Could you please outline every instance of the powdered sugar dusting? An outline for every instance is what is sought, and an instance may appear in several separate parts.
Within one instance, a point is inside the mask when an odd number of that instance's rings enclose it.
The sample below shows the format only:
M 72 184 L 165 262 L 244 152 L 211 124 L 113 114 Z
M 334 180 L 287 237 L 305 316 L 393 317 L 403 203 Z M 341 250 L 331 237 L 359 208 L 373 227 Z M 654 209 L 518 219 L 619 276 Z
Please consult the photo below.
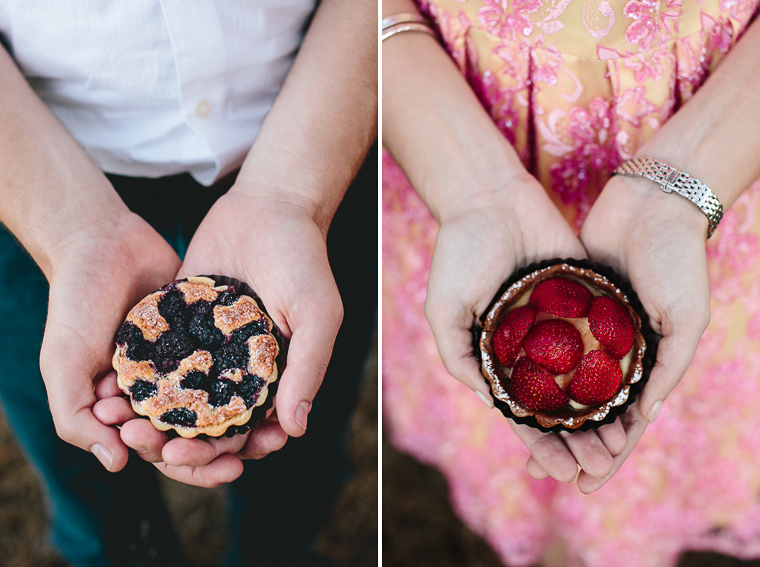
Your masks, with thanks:
M 217 298 L 218 292 L 204 283 L 193 283 L 189 281 L 178 283 L 177 288 L 183 293 L 185 301 L 189 304 L 202 300 L 212 302 Z
M 127 316 L 127 320 L 136 325 L 141 331 L 145 339 L 149 341 L 154 342 L 161 333 L 168 329 L 168 323 L 160 314 L 158 308 L 158 302 L 163 296 L 163 292 L 155 292 L 144 299 L 131 310 Z
M 199 389 L 184 388 L 179 384 L 184 375 L 174 371 L 169 377 L 158 382 L 158 394 L 141 402 L 132 401 L 132 405 L 140 414 L 150 416 L 155 423 L 164 412 L 180 408 L 186 408 L 195 412 L 197 418 L 195 428 L 207 428 L 223 425 L 222 432 L 230 425 L 242 425 L 250 419 L 251 410 L 246 408 L 244 401 L 239 396 L 233 395 L 227 404 L 220 406 L 209 406 L 209 393 Z
M 251 358 L 248 368 L 249 372 L 262 378 L 270 377 L 276 370 L 274 362 L 279 350 L 276 340 L 270 335 L 255 335 L 248 339 L 247 344 L 249 345 Z
M 197 350 L 189 356 L 182 360 L 177 371 L 181 374 L 184 374 L 193 370 L 198 370 L 207 373 L 213 364 L 213 358 L 210 352 L 203 350 Z
M 151 381 L 155 381 L 155 370 L 151 362 L 147 361 L 134 361 L 129 359 L 126 355 L 126 346 L 118 345 L 112 361 L 113 366 L 117 371 L 117 383 L 120 389 L 125 393 L 129 393 L 129 389 L 137 379 Z
M 235 330 L 251 322 L 256 321 L 262 318 L 263 314 L 256 304 L 244 297 L 240 297 L 236 302 L 229 306 L 218 305 L 214 307 L 214 318 L 215 324 L 221 331 L 227 335 L 231 334 Z

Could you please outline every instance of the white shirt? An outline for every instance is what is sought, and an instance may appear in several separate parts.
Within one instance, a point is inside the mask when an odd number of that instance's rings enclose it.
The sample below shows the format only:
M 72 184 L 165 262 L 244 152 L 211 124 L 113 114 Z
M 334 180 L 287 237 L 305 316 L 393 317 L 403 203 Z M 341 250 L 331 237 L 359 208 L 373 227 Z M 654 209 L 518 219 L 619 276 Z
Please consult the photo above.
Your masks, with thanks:
M 206 186 L 238 167 L 249 149 L 286 76 L 303 35 L 305 25 L 314 8 L 315 0 L 3 0 L 0 4 L 0 34 L 29 83 L 67 129 L 104 171 L 123 175 L 153 177 L 189 172 Z

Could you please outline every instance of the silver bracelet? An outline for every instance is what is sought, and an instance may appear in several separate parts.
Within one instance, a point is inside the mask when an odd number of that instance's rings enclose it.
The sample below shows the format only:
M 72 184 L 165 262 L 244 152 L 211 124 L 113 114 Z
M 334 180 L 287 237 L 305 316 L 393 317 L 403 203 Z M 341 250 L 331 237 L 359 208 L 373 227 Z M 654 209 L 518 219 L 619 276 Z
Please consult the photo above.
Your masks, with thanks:
M 419 14 L 411 13 L 401 13 L 384 18 L 381 22 L 381 40 L 383 41 L 399 33 L 410 31 L 420 32 L 429 34 L 437 39 L 438 35 L 435 30 L 431 27 L 426 18 Z
M 723 215 L 723 206 L 719 199 L 707 186 L 697 179 L 671 166 L 648 157 L 631 159 L 624 162 L 614 171 L 613 175 L 618 174 L 642 177 L 657 183 L 664 192 L 669 193 L 674 192 L 692 202 L 705 214 L 709 223 L 707 236 L 709 240 Z
M 381 21 L 381 30 L 383 31 L 397 24 L 414 22 L 423 24 L 427 24 L 427 20 L 422 15 L 414 13 L 400 13 L 398 14 L 392 15 L 385 18 Z
M 384 41 L 396 34 L 409 31 L 413 31 L 426 33 L 436 38 L 438 37 L 435 31 L 426 24 L 412 22 L 407 23 L 401 23 L 393 26 L 382 32 L 381 39 Z

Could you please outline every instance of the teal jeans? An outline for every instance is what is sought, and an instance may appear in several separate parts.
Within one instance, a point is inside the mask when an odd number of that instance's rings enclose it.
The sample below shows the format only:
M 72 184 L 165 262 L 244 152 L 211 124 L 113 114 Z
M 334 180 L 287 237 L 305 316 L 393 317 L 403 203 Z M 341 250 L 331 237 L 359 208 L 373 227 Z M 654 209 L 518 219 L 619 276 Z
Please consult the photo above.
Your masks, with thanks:
M 32 260 L 4 228 L 0 225 L 0 318 L 5 324 L 0 325 L 0 397 L 5 415 L 30 463 L 39 475 L 47 499 L 51 541 L 68 562 L 78 567 L 128 567 L 142 565 L 141 557 L 149 553 L 160 554 L 172 566 L 185 565 L 157 484 L 154 467 L 132 454 L 126 468 L 118 474 L 108 473 L 90 454 L 64 442 L 57 437 L 48 406 L 47 397 L 39 369 L 39 355 L 46 315 L 48 288 L 46 280 Z

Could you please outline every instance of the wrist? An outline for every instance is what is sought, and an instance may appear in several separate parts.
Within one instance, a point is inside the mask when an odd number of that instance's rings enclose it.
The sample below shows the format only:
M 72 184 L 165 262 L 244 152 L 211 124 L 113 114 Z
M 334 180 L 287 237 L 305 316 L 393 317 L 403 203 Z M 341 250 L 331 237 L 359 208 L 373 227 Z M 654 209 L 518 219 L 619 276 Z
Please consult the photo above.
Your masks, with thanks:
M 353 160 L 349 163 L 338 158 L 327 162 L 323 161 L 314 162 L 308 155 L 302 155 L 286 146 L 264 146 L 255 144 L 247 157 L 230 193 L 243 195 L 264 202 L 298 207 L 309 216 L 326 236 L 331 221 L 342 199 L 349 184 L 354 177 L 360 164 Z
M 317 226 L 325 240 L 331 222 L 340 201 L 333 202 L 332 199 L 324 198 L 317 192 L 312 191 L 310 187 L 301 186 L 294 182 L 284 185 L 260 182 L 255 183 L 237 182 L 230 190 L 229 195 L 242 197 L 250 200 L 254 205 L 255 210 L 260 211 L 271 220 L 283 216 L 293 217 L 298 216 L 305 218 Z
M 653 242 L 675 231 L 683 238 L 686 234 L 704 243 L 708 222 L 707 217 L 692 203 L 677 195 L 664 193 L 655 182 L 642 178 L 617 175 L 608 182 L 590 213 L 581 233 L 582 240 L 586 241 L 592 233 L 595 239 L 604 239 L 606 243 L 605 247 L 612 249 L 618 248 L 623 249 L 630 245 L 636 245 L 639 235 L 646 235 L 646 239 Z
M 330 223 L 338 206 L 338 202 L 333 206 L 331 200 L 321 199 L 307 188 L 298 186 L 293 183 L 287 185 L 269 184 L 259 181 L 252 183 L 239 179 L 226 195 L 232 198 L 238 198 L 245 199 L 250 205 L 252 209 L 260 213 L 262 221 L 266 224 L 271 222 L 278 223 L 277 219 L 285 217 L 292 218 L 298 217 L 317 226 L 325 240 Z
M 118 202 L 110 203 L 100 203 L 89 210 L 87 214 L 76 217 L 74 213 L 67 212 L 54 227 L 54 231 L 49 234 L 49 238 L 39 243 L 38 252 L 39 258 L 31 254 L 49 280 L 58 268 L 79 254 L 81 250 L 107 242 L 112 242 L 120 245 L 129 243 L 129 239 L 145 228 L 153 230 L 143 218 L 131 212 L 119 198 Z M 129 248 L 125 246 L 124 253 Z
M 93 237 L 107 237 L 113 234 L 121 219 L 131 213 L 104 177 L 103 184 L 98 186 L 84 186 L 67 190 L 61 187 L 50 188 L 49 193 L 28 191 L 37 198 L 31 199 L 17 199 L 4 211 L 3 222 L 29 253 L 49 280 L 57 258 L 74 243 Z
M 643 178 L 648 180 L 657 185 L 660 190 L 667 194 L 675 194 L 690 202 L 705 215 L 708 221 L 708 228 L 706 236 L 709 240 L 723 215 L 723 205 L 709 187 L 696 178 L 664 162 L 647 157 L 630 159 L 622 163 L 612 174 L 621 176 Z
M 468 176 L 457 179 L 457 175 L 453 175 L 447 184 L 438 184 L 437 190 L 422 192 L 427 196 L 426 203 L 434 216 L 440 224 L 473 211 L 497 211 L 505 221 L 511 220 L 521 211 L 530 211 L 546 205 L 548 198 L 540 184 L 521 166 L 520 169 L 509 169 L 470 171 Z

